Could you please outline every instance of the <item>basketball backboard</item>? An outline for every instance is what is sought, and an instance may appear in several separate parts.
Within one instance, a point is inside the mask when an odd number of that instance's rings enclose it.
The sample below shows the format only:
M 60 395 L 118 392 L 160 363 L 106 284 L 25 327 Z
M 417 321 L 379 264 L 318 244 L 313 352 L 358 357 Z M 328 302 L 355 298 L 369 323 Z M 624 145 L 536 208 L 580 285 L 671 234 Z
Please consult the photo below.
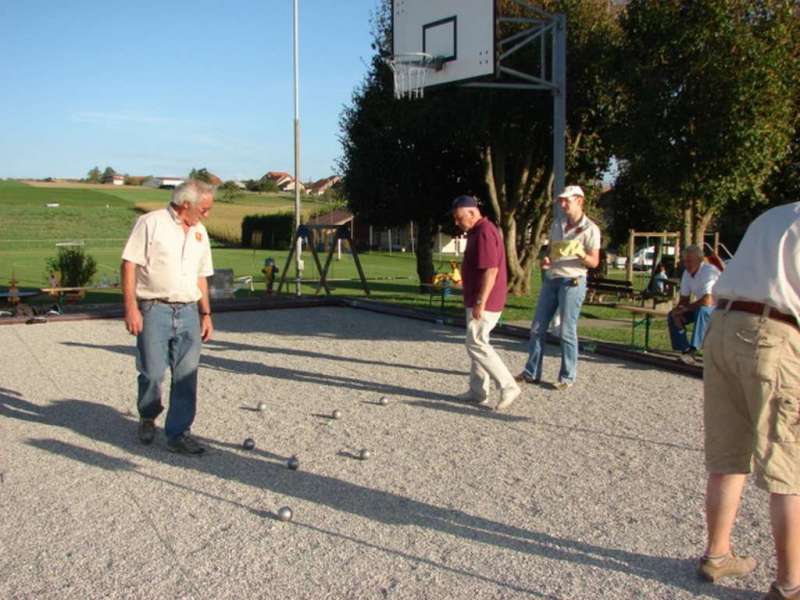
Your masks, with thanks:
M 495 0 L 393 0 L 392 7 L 393 29 L 393 53 L 395 57 L 420 53 L 431 55 L 442 67 L 428 71 L 425 86 L 430 87 L 457 82 L 463 82 L 493 75 L 495 71 Z

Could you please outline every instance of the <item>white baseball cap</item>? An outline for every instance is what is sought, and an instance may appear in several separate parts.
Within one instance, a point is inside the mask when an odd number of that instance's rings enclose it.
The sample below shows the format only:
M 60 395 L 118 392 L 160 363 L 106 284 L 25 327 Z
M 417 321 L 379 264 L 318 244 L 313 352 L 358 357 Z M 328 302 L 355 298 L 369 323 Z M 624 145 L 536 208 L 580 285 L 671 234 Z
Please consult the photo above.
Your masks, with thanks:
M 585 197 L 583 191 L 581 187 L 576 185 L 571 185 L 564 188 L 563 192 L 559 194 L 558 198 L 566 198 L 570 197 L 575 196 Z

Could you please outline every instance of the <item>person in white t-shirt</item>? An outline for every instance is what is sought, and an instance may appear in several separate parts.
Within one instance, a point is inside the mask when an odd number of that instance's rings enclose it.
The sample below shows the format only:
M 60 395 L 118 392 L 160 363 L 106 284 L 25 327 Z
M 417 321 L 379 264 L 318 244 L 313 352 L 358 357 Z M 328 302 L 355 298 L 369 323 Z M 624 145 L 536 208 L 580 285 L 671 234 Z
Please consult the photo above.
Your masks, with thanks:
M 203 454 L 204 448 L 189 434 L 196 412 L 198 369 L 202 342 L 209 339 L 213 331 L 209 299 L 207 278 L 214 273 L 208 234 L 201 221 L 208 216 L 214 201 L 214 187 L 201 181 L 189 180 L 175 189 L 168 207 L 150 212 L 140 217 L 134 226 L 122 255 L 122 281 L 126 330 L 137 337 L 139 439 L 144 444 L 151 444 L 155 436 L 155 419 L 162 412 L 161 383 L 168 367 L 172 375 L 168 412 L 164 427 L 168 449 L 181 454 Z
M 700 574 L 713 581 L 726 577 L 747 575 L 757 567 L 755 559 L 734 553 L 731 538 L 747 474 L 754 473 L 756 486 L 769 492 L 771 526 L 777 561 L 776 579 L 764 600 L 800 600 L 800 321 L 800 201 L 767 210 L 750 225 L 733 259 L 727 264 L 714 289 L 716 304 L 704 345 L 704 408 L 705 462 L 707 473 L 706 502 L 707 546 L 699 565 Z
M 685 248 L 684 259 L 685 269 L 681 280 L 679 304 L 668 314 L 668 325 L 673 350 L 680 350 L 682 361 L 692 363 L 697 352 L 702 346 L 705 334 L 714 306 L 712 291 L 720 273 L 717 268 L 703 260 L 702 250 L 698 246 L 692 245 Z M 686 326 L 694 322 L 694 326 L 690 342 Z

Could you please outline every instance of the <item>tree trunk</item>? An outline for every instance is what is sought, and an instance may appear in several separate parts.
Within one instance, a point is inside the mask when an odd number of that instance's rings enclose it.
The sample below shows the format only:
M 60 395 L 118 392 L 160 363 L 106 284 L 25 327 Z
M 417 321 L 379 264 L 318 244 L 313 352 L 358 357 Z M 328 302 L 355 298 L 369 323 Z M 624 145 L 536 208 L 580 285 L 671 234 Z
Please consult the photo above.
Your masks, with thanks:
M 433 260 L 433 252 L 435 233 L 433 220 L 428 216 L 420 218 L 418 222 L 416 255 L 417 267 L 417 272 L 421 284 L 431 284 L 435 272 Z M 421 286 L 421 291 L 426 291 Z
M 715 209 L 707 209 L 701 212 L 697 211 L 701 214 L 697 216 L 694 235 L 695 243 L 704 250 L 705 234 L 708 227 L 715 215 Z
M 692 225 L 693 221 L 693 216 L 692 203 L 687 201 L 688 202 L 684 205 L 683 214 L 682 247 L 685 248 L 693 243 L 693 229 Z

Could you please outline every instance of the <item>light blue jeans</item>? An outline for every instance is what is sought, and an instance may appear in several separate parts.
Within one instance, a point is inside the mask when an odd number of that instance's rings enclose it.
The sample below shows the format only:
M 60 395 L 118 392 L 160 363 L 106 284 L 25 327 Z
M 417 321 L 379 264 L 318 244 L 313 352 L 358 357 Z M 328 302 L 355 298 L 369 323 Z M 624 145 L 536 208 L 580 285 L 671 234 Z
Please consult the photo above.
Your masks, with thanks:
M 684 325 L 680 328 L 674 323 L 671 313 L 668 317 L 668 326 L 673 350 L 684 352 L 692 349 L 697 350 L 702 348 L 705 332 L 708 326 L 714 307 L 712 306 L 702 306 L 694 310 L 685 312 L 681 315 L 684 321 Z M 692 335 L 691 342 L 689 342 L 686 325 L 694 322 L 694 327 Z
M 169 404 L 164 430 L 168 439 L 173 440 L 190 429 L 195 416 L 199 359 L 202 343 L 199 316 L 196 303 L 178 304 L 167 304 L 150 301 L 140 301 L 140 307 L 143 317 L 143 331 L 137 336 L 138 408 L 140 417 L 155 419 L 162 411 L 161 386 L 167 366 L 172 374 Z
M 545 343 L 548 327 L 557 310 L 561 320 L 561 365 L 559 375 L 559 382 L 574 383 L 577 373 L 578 345 L 577 325 L 580 312 L 586 293 L 586 277 L 568 278 L 550 277 L 549 271 L 543 279 L 530 334 L 530 338 L 528 350 L 529 354 L 524 370 L 527 375 L 537 380 L 541 379 Z M 572 282 L 577 281 L 577 286 Z

